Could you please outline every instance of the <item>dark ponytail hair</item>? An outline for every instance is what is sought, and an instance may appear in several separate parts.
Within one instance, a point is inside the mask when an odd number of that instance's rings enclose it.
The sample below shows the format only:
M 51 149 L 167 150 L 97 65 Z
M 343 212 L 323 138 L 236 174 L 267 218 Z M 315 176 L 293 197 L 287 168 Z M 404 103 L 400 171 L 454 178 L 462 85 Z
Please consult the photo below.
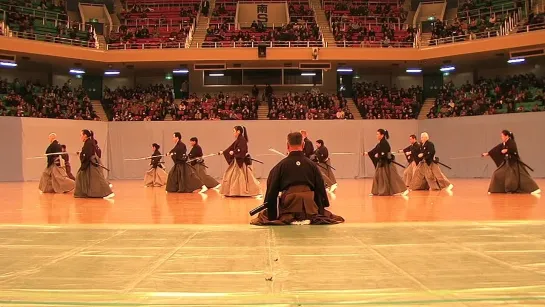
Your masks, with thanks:
M 387 130 L 383 129 L 378 129 L 377 131 L 387 139 L 389 139 L 389 132 Z
M 198 138 L 197 137 L 193 137 L 189 140 L 195 142 L 197 145 L 198 143 Z
M 178 143 L 182 138 L 182 136 L 180 132 L 175 132 L 174 135 L 174 137 L 178 138 Z
M 157 150 L 161 149 L 160 148 L 160 145 L 156 143 L 153 143 L 152 146 L 153 147 Z
M 245 139 L 248 143 L 249 142 L 249 138 L 248 136 L 247 129 L 243 126 L 235 126 L 234 128 L 235 130 L 240 132 L 240 136 L 241 134 Z
M 88 138 L 92 138 L 93 135 L 92 132 L 87 129 L 84 129 L 83 128 L 82 133 L 88 137 Z
M 410 138 L 414 139 L 415 141 L 417 139 L 416 135 L 412 134 L 411 136 L 410 134 Z
M 315 142 L 318 143 L 322 146 L 324 146 L 324 141 L 320 139 Z
M 507 136 L 513 140 L 515 140 L 515 136 L 514 136 L 513 132 L 512 132 L 508 130 L 502 130 L 502 134 L 506 136 Z

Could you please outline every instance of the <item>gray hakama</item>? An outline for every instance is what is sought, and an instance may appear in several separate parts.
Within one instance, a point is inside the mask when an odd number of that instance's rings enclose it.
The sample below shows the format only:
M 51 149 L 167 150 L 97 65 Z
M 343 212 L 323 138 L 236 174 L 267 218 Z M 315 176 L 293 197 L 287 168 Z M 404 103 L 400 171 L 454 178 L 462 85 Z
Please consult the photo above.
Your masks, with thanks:
M 39 186 L 39 190 L 44 193 L 66 193 L 71 191 L 75 189 L 75 184 L 74 180 L 70 179 L 67 174 L 64 168 L 60 166 L 60 160 L 58 156 L 54 163 L 47 167 L 44 171 L 40 180 Z

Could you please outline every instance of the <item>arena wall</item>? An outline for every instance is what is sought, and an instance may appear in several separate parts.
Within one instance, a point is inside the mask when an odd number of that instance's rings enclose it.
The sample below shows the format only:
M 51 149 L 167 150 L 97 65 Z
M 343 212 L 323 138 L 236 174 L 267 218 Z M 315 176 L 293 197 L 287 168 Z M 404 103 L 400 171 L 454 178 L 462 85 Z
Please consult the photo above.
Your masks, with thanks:
M 162 153 L 172 149 L 172 133 L 178 131 L 182 133 L 185 144 L 191 136 L 197 136 L 206 154 L 225 149 L 233 140 L 232 129 L 234 125 L 243 123 L 248 128 L 250 140 L 250 150 L 254 158 L 261 160 L 264 164 L 255 163 L 255 175 L 264 179 L 269 171 L 280 158 L 269 151 L 271 147 L 281 151 L 285 151 L 285 135 L 291 131 L 306 129 L 312 141 L 322 138 L 331 153 L 357 153 L 353 155 L 331 155 L 337 178 L 352 178 L 371 177 L 374 172 L 370 159 L 358 155 L 364 151 L 372 149 L 377 141 L 375 137 L 377 128 L 387 128 L 391 134 L 390 144 L 394 150 L 406 147 L 409 134 L 427 131 L 437 148 L 437 156 L 446 164 L 452 166 L 452 170 L 444 170 L 446 175 L 453 178 L 472 178 L 489 177 L 495 168 L 491 160 L 476 157 L 500 142 L 499 134 L 502 129 L 509 129 L 514 132 L 523 160 L 536 170 L 531 174 L 536 177 L 545 177 L 545 167 L 542 156 L 545 151 L 545 113 L 516 114 L 414 121 L 395 120 L 337 121 L 267 121 L 169 122 L 98 122 L 63 120 L 4 117 L 0 118 L 0 134 L 6 145 L 3 150 L 3 157 L 0 161 L 0 181 L 31 181 L 39 179 L 45 165 L 45 159 L 25 159 L 43 154 L 48 144 L 47 137 L 50 132 L 56 132 L 60 142 L 66 144 L 71 152 L 81 149 L 80 130 L 86 128 L 94 130 L 103 152 L 103 161 L 111 170 L 110 179 L 142 179 L 147 166 L 147 161 L 124 161 L 124 159 L 148 156 L 151 152 L 150 144 L 157 141 L 162 147 Z M 227 166 L 222 156 L 207 158 L 208 173 L 219 178 Z M 79 168 L 78 158 L 71 156 L 72 166 L 75 171 Z M 170 159 L 166 159 L 167 169 L 173 165 Z M 398 161 L 404 163 L 405 159 L 399 156 Z M 466 159 L 451 159 L 462 157 Z

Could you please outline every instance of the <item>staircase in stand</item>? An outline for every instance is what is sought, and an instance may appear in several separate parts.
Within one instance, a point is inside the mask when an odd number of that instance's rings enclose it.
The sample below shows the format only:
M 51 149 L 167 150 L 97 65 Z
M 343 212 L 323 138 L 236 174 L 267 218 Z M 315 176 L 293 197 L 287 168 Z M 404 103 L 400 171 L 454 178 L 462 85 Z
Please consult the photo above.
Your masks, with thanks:
M 419 121 L 420 120 L 428 118 L 427 117 L 427 115 L 433 106 L 435 102 L 436 98 L 426 98 L 418 116 Z
M 330 24 L 323 9 L 321 5 L 321 0 L 310 0 L 310 3 L 316 15 L 316 21 L 322 33 L 323 39 L 327 46 L 331 47 L 335 47 L 335 39 L 331 29 Z
M 196 48 L 201 45 L 204 41 L 209 27 L 209 23 L 210 19 L 208 17 L 200 16 L 198 22 L 197 26 L 193 34 L 190 46 L 190 48 Z M 210 12 L 209 16 L 212 13 Z
M 97 35 L 97 39 L 99 44 L 99 48 L 102 50 L 106 50 L 107 46 L 107 43 L 105 37 L 102 35 Z
M 92 100 L 91 103 L 93 107 L 93 109 L 96 113 L 98 117 L 99 117 L 101 121 L 108 121 L 108 119 L 105 112 L 103 107 L 100 101 L 98 100 Z
M 360 112 L 352 98 L 346 98 L 347 102 L 347 106 L 351 113 L 353 114 L 354 118 L 359 120 L 363 119 Z
M 420 40 L 421 46 L 424 47 L 428 47 L 430 44 L 430 40 L 432 36 L 432 33 L 421 33 Z
M 261 102 L 261 103 L 258 108 L 258 120 L 268 120 L 268 114 L 269 110 L 268 105 L 266 102 Z

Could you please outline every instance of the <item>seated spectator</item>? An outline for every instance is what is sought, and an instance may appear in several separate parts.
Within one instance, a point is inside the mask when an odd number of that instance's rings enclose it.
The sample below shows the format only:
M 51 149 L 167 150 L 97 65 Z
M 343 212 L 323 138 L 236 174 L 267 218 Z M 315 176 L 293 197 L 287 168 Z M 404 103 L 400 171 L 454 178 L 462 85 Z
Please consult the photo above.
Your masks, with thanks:
M 364 119 L 416 119 L 420 110 L 422 103 L 422 88 L 414 86 L 408 89 L 397 89 L 396 87 L 390 88 L 383 85 L 379 85 L 378 82 L 370 83 L 365 82 L 354 84 L 353 88 L 355 92 L 355 101 L 359 109 L 361 114 Z
M 278 97 L 272 94 L 268 97 L 269 113 L 268 118 L 272 120 L 302 120 L 347 119 L 354 119 L 353 115 L 348 108 L 345 100 L 336 95 L 322 94 L 315 90 L 311 91 L 308 90 L 303 93 L 296 93 L 290 92 Z
M 63 87 L 53 86 L 41 86 L 38 82 L 34 83 L 28 81 L 24 83 L 16 79 L 11 83 L 6 80 L 0 82 L 0 92 L 4 97 L 0 101 L 0 114 L 4 116 L 30 117 L 64 119 L 89 120 L 99 120 L 92 106 L 90 99 L 85 93 L 82 87 L 73 90 L 69 81 Z
M 103 104 L 105 111 L 111 120 L 118 121 L 139 121 L 150 120 L 159 121 L 164 120 L 167 113 L 167 109 L 173 104 L 174 100 L 172 87 L 160 84 L 158 85 L 151 85 L 147 87 L 138 86 L 132 90 L 124 87 L 113 90 L 106 88 L 104 92 Z
M 474 84 L 467 83 L 460 87 L 456 87 L 452 82 L 445 84 L 441 90 L 433 106 L 427 116 L 429 118 L 459 117 L 464 116 L 489 115 L 502 113 L 533 112 L 543 111 L 543 90 L 545 78 L 538 78 L 533 74 L 509 76 L 504 78 L 487 79 L 481 78 Z

